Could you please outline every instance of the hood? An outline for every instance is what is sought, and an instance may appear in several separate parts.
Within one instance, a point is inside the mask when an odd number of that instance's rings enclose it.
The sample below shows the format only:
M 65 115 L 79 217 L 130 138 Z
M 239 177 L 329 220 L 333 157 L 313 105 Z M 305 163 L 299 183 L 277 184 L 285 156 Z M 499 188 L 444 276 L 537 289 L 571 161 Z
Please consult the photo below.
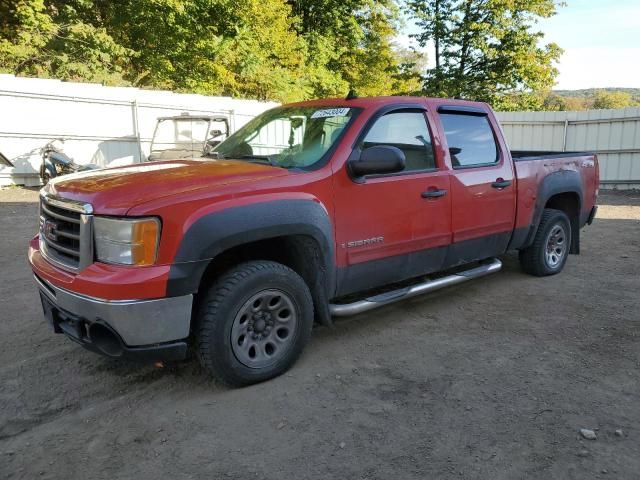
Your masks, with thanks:
M 144 163 L 121 167 L 82 172 L 56 178 L 47 185 L 48 193 L 70 199 L 77 200 L 91 204 L 96 212 L 102 214 L 121 215 L 137 205 L 164 197 L 185 193 L 205 188 L 209 189 L 226 185 L 288 175 L 287 170 L 275 167 L 225 159 L 226 160 L 180 160 Z

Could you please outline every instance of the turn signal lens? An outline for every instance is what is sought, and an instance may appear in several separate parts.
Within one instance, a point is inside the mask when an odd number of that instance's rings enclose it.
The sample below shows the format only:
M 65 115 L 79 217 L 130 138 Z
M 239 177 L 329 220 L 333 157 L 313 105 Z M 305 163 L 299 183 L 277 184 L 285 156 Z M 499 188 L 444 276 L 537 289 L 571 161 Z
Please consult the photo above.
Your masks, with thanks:
M 157 247 L 159 235 L 159 223 L 155 218 L 134 223 L 132 231 L 132 263 L 136 265 L 151 265 L 155 263 L 157 251 Z

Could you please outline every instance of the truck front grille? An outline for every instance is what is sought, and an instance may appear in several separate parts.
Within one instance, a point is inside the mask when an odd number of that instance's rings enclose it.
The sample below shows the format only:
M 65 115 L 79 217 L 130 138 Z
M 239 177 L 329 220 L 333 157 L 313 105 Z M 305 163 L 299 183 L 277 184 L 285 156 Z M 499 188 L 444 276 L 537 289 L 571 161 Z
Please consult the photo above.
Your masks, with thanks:
M 57 197 L 53 197 L 47 194 L 42 194 L 40 198 L 40 245 L 43 256 L 52 263 L 64 269 L 76 272 L 80 270 L 93 262 L 92 209 L 90 205 Z

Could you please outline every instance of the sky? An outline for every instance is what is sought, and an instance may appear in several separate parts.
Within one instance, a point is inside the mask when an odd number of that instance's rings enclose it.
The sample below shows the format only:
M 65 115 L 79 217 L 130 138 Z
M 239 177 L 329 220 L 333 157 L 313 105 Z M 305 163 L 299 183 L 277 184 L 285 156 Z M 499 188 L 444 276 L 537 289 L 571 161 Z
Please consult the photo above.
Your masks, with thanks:
M 556 15 L 548 19 L 541 19 L 536 28 L 545 34 L 544 43 L 556 42 L 564 51 L 558 65 L 559 73 L 555 89 L 569 90 L 589 88 L 621 87 L 640 88 L 640 0 L 564 0 L 565 6 L 559 7 Z M 399 38 L 400 43 L 408 44 L 407 38 Z M 416 29 L 409 25 L 408 31 Z
M 556 43 L 565 50 L 558 66 L 560 72 L 556 89 L 570 89 L 616 87 L 625 87 L 640 88 L 640 0 L 566 0 L 567 6 L 559 8 L 556 16 L 541 21 L 539 25 L 547 40 Z

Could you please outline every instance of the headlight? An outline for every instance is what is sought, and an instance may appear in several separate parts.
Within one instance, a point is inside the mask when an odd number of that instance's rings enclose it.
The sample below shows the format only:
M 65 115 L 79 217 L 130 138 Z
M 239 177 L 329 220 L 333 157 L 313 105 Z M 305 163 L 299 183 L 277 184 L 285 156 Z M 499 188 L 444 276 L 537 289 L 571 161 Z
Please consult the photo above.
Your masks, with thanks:
M 100 262 L 130 265 L 151 265 L 155 263 L 160 235 L 160 222 L 158 218 L 142 218 L 134 219 L 101 217 L 95 216 L 94 223 L 96 257 Z

